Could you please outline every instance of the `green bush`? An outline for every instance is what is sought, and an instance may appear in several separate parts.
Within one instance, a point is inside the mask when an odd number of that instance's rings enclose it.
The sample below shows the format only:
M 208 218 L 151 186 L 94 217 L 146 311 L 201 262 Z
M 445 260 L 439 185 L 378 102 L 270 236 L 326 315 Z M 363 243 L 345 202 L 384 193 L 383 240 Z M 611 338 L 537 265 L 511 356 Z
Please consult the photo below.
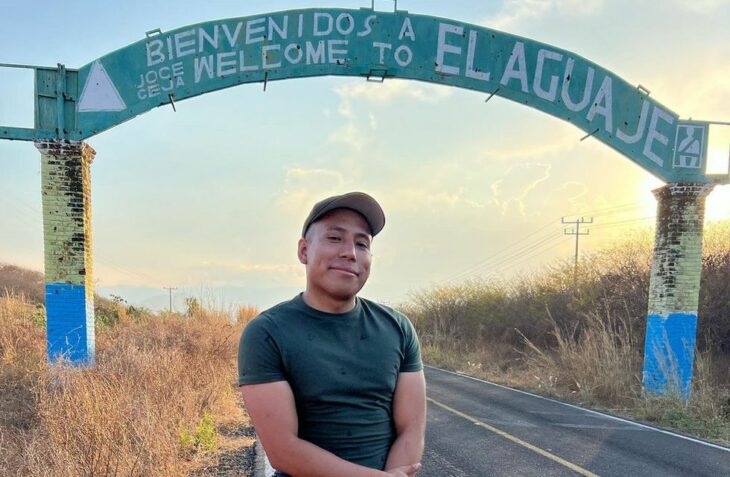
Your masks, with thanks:
M 206 412 L 205 412 L 200 422 L 192 433 L 183 427 L 180 431 L 179 437 L 179 441 L 181 452 L 185 455 L 190 456 L 201 453 L 210 453 L 215 451 L 218 446 L 218 436 L 215 427 L 214 419 Z

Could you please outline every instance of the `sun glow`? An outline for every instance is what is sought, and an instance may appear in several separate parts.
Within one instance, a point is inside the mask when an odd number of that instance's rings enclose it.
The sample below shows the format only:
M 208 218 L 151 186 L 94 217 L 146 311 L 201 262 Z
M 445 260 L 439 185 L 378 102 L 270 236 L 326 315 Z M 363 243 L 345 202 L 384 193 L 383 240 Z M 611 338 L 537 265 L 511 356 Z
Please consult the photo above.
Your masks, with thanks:
M 721 186 L 716 186 L 714 190 L 709 195 L 706 202 L 705 221 L 715 221 L 730 220 L 730 185 L 723 185 Z
M 654 196 L 653 191 L 665 185 L 664 182 L 652 175 L 647 174 L 643 182 L 640 200 L 643 205 L 639 211 L 640 217 L 656 216 L 657 211 L 657 201 Z
M 706 174 L 728 174 L 730 171 L 730 125 L 720 124 L 711 124 L 708 133 L 708 148 Z
M 718 124 L 711 124 L 709 129 L 708 140 L 708 149 L 706 173 L 711 174 L 726 175 L 730 174 L 730 125 Z M 730 220 L 730 185 L 716 186 L 707 198 L 705 215 L 706 221 L 713 221 Z
M 705 209 L 705 221 L 717 221 L 730 220 L 730 185 L 717 185 L 707 198 Z M 637 215 L 641 217 L 645 217 L 655 215 L 657 211 L 657 202 L 652 191 L 665 185 L 662 181 L 648 174 L 643 183 L 640 198 L 642 205 Z

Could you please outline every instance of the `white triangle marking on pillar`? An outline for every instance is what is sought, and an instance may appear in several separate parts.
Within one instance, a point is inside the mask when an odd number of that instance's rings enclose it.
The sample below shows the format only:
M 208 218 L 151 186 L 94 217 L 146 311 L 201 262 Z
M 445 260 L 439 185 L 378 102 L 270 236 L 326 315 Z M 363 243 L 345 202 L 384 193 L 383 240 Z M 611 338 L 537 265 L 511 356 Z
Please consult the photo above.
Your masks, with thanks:
M 92 66 L 81 95 L 78 105 L 78 112 L 118 111 L 122 111 L 127 107 L 114 84 L 103 66 L 99 61 L 95 61 Z

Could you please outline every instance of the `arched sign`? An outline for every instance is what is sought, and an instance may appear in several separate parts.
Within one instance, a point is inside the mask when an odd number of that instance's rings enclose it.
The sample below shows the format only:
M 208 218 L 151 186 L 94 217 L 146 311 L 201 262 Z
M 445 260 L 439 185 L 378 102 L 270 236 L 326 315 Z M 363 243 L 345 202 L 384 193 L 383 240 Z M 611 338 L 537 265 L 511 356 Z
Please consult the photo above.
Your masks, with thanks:
M 505 97 L 569 122 L 608 145 L 669 184 L 655 191 L 658 202 L 657 229 L 650 283 L 643 383 L 652 392 L 666 393 L 677 388 L 685 398 L 690 394 L 699 296 L 704 200 L 716 183 L 727 183 L 730 175 L 714 176 L 705 174 L 709 122 L 680 121 L 678 115 L 650 97 L 647 90 L 632 85 L 607 70 L 568 51 L 476 25 L 400 11 L 386 13 L 368 9 L 302 9 L 201 23 L 167 32 L 148 32 L 145 39 L 102 57 L 79 69 L 35 67 L 35 129 L 0 127 L 0 139 L 32 140 L 41 153 L 48 349 L 50 360 L 66 355 L 73 360 L 94 362 L 93 260 L 91 250 L 91 165 L 95 152 L 83 140 L 156 107 L 239 84 L 314 76 L 331 75 L 361 76 L 378 82 L 390 78 L 412 79 L 453 86 Z M 674 363 L 673 370 L 661 364 Z
M 333 9 L 310 9 L 286 11 L 200 23 L 167 32 L 149 31 L 146 38 L 89 63 L 77 71 L 58 69 L 36 69 L 36 130 L 15 139 L 42 139 L 59 138 L 82 140 L 158 106 L 240 84 L 325 75 L 361 76 L 380 81 L 388 77 L 426 81 L 478 91 L 511 99 L 567 121 L 621 153 L 666 182 L 711 182 L 704 172 L 708 126 L 705 122 L 679 121 L 678 115 L 650 97 L 645 89 L 634 86 L 609 71 L 573 53 L 535 41 L 475 25 L 401 11 L 379 12 L 365 8 L 357 10 Z M 12 132 L 0 131 L 0 137 L 12 138 Z M 58 98 L 59 87 L 66 95 Z

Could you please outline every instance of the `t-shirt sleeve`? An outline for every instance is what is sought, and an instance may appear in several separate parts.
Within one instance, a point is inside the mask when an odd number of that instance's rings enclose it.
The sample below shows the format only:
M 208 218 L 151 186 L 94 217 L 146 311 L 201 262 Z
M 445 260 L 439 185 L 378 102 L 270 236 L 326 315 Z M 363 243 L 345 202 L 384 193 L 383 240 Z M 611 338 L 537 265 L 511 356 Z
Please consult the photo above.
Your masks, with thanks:
M 420 344 L 415 330 L 411 322 L 405 316 L 401 315 L 402 325 L 405 336 L 405 347 L 404 358 L 399 372 L 414 372 L 423 370 L 423 366 L 421 356 Z
M 261 315 L 249 323 L 243 331 L 240 339 L 238 353 L 238 385 L 259 384 L 286 380 L 280 351 L 268 328 L 269 322 Z

